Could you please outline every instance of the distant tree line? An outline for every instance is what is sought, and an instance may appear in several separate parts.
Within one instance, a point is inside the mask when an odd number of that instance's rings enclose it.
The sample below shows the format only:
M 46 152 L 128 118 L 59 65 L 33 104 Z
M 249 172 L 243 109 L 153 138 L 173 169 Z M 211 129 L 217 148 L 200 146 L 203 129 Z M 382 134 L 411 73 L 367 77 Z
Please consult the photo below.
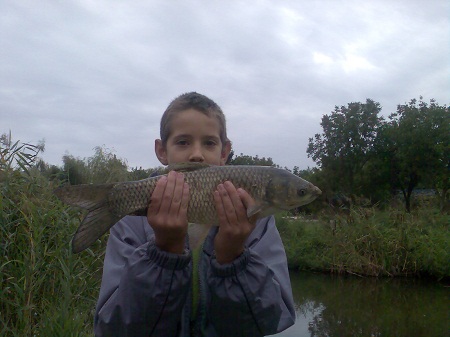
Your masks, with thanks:
M 49 165 L 42 160 L 39 160 L 36 165 L 39 171 L 51 180 L 57 180 L 63 183 L 68 183 L 72 185 L 85 184 L 99 184 L 103 183 L 139 180 L 147 178 L 155 171 L 162 171 L 163 167 L 158 167 L 146 169 L 135 167 L 129 168 L 126 160 L 118 157 L 113 153 L 113 150 L 103 146 L 98 146 L 94 148 L 94 155 L 83 159 L 67 154 L 62 157 L 63 164 L 61 167 L 54 165 Z

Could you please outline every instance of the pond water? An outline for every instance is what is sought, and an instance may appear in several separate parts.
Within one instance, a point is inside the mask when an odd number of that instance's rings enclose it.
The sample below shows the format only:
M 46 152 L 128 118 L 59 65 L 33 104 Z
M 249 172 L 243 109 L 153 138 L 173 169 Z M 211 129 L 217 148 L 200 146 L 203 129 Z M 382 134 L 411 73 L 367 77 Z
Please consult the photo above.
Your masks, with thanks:
M 296 307 L 296 322 L 294 326 L 274 336 L 281 337 L 384 337 L 450 337 L 450 288 L 436 282 L 414 279 L 382 279 L 351 277 L 339 277 L 322 274 L 291 272 L 291 279 Z

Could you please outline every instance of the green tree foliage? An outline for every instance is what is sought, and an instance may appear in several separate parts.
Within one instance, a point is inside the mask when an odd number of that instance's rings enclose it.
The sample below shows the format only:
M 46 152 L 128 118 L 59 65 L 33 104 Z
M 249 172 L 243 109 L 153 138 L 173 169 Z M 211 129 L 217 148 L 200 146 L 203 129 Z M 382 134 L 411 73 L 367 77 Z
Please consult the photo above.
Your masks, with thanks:
M 44 160 L 41 159 L 37 161 L 36 166 L 40 173 L 48 179 L 51 180 L 63 181 L 67 180 L 66 176 L 61 167 L 59 167 L 55 165 L 51 165 L 47 164 Z
M 390 115 L 388 121 L 379 134 L 377 145 L 377 151 L 379 172 L 389 176 L 390 185 L 393 190 L 400 189 L 404 197 L 406 210 L 409 212 L 411 208 L 411 196 L 414 189 L 421 183 L 428 183 L 430 187 L 434 187 L 440 196 L 442 209 L 448 197 L 450 158 L 450 112 L 448 107 L 439 105 L 432 99 L 428 105 L 421 96 L 419 101 L 413 99 L 407 104 L 397 106 L 397 112 Z
M 97 146 L 94 150 L 95 150 L 95 154 L 87 159 L 87 164 L 88 170 L 90 174 L 89 181 L 91 183 L 105 183 L 122 181 L 126 181 L 128 176 L 127 165 L 126 161 L 117 157 L 112 151 L 104 146 L 102 147 Z
M 133 167 L 128 173 L 128 180 L 133 181 L 135 181 L 145 179 L 149 177 L 152 172 L 148 169 L 144 169 L 141 167 Z
M 126 161 L 117 157 L 112 151 L 104 146 L 102 147 L 98 146 L 94 148 L 95 154 L 92 156 L 84 159 L 76 158 L 73 156 L 68 154 L 63 156 L 63 162 L 62 175 L 63 179 L 73 185 L 89 183 L 105 183 L 123 181 L 128 180 L 128 167 Z
M 161 166 L 156 167 L 147 169 L 144 169 L 141 167 L 138 168 L 136 167 L 131 168 L 128 173 L 128 179 L 129 181 L 133 181 L 145 179 L 151 177 L 149 176 L 154 176 L 162 174 L 166 173 L 165 172 L 165 167 Z
M 383 119 L 379 115 L 381 108 L 380 104 L 368 98 L 365 103 L 357 102 L 350 103 L 346 106 L 336 107 L 334 111 L 329 115 L 323 115 L 321 125 L 324 131 L 320 134 L 315 134 L 314 138 L 309 138 L 307 153 L 319 166 L 322 170 L 324 175 L 327 176 L 328 188 L 334 191 L 338 191 L 348 193 L 362 193 L 362 187 L 356 185 L 357 180 L 357 176 L 362 170 L 369 158 L 370 153 L 372 152 L 375 140 Z
M 62 168 L 64 180 L 68 182 L 72 185 L 76 185 L 86 183 L 88 182 L 88 175 L 87 168 L 85 162 L 81 159 L 67 154 L 63 156 L 63 168 Z
M 265 166 L 280 167 L 274 163 L 271 157 L 265 158 L 267 157 L 259 157 L 257 154 L 256 156 L 244 155 L 242 152 L 239 156 L 229 159 L 229 164 L 234 165 L 250 165 Z M 229 156 L 232 157 L 232 155 Z

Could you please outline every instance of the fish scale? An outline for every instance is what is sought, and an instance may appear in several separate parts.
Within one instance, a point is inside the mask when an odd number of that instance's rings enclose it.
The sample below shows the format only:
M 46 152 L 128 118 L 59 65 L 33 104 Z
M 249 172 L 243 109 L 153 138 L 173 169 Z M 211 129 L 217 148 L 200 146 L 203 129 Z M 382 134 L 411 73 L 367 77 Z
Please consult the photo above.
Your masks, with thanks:
M 185 181 L 189 186 L 190 195 L 187 218 L 188 222 L 203 225 L 218 225 L 213 193 L 219 184 L 230 180 L 236 188 L 243 188 L 251 195 L 256 203 L 247 209 L 247 217 L 254 216 L 258 218 L 269 215 L 278 210 L 286 210 L 296 208 L 312 201 L 322 192 L 317 187 L 305 180 L 285 170 L 271 167 L 255 166 L 211 166 L 200 163 L 182 163 L 170 169 L 184 172 Z M 151 196 L 160 176 L 137 181 L 98 185 L 87 185 L 65 186 L 59 188 L 54 192 L 59 198 L 68 204 L 84 208 L 89 211 L 76 232 L 72 241 L 72 248 L 74 252 L 80 252 L 88 247 L 125 215 L 146 215 Z

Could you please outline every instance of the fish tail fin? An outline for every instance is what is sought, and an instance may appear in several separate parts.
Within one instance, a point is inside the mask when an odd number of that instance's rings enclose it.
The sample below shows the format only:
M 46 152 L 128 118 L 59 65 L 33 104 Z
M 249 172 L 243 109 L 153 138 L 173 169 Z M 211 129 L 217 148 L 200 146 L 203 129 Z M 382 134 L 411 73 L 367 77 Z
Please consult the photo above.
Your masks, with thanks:
M 73 253 L 78 253 L 84 250 L 94 243 L 98 239 L 104 234 L 121 218 L 113 214 L 106 205 L 104 205 L 96 209 L 90 211 L 85 217 L 79 227 L 72 240 L 72 249 Z
M 88 210 L 87 214 L 84 218 L 76 232 L 72 240 L 72 249 L 73 253 L 78 253 L 87 248 L 111 228 L 120 218 L 111 211 L 108 204 L 108 195 L 115 184 L 104 184 L 100 185 L 84 185 L 64 186 L 57 189 L 54 192 L 62 202 Z

